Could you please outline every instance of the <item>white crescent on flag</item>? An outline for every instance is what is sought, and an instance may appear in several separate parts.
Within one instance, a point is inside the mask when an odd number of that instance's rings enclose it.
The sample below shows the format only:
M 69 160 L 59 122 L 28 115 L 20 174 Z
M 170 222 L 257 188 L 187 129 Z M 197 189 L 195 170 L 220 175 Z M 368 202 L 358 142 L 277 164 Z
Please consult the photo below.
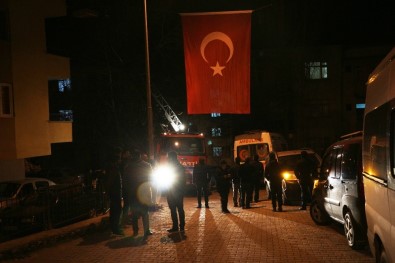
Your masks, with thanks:
M 205 36 L 201 43 L 200 48 L 201 55 L 206 62 L 208 63 L 208 62 L 205 56 L 205 49 L 208 43 L 215 40 L 219 40 L 225 43 L 229 49 L 230 52 L 229 57 L 228 57 L 226 62 L 229 62 L 230 60 L 233 56 L 234 48 L 233 43 L 230 37 L 224 33 L 222 32 L 211 32 Z

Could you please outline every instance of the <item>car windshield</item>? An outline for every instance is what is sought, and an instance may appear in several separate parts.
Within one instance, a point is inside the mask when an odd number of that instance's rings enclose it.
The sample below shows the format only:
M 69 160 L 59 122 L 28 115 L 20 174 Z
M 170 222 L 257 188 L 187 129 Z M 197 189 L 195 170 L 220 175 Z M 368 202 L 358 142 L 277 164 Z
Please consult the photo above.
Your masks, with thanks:
M 279 162 L 283 169 L 289 170 L 292 171 L 294 170 L 297 164 L 301 157 L 300 154 L 293 154 L 295 155 L 290 155 L 282 156 L 278 157 Z M 316 157 L 312 154 L 309 154 L 309 158 L 316 164 L 316 168 L 318 166 L 319 162 Z
M 20 184 L 18 183 L 13 183 L 8 182 L 4 183 L 0 183 L 0 198 L 10 198 L 15 195 L 17 191 L 20 186 Z

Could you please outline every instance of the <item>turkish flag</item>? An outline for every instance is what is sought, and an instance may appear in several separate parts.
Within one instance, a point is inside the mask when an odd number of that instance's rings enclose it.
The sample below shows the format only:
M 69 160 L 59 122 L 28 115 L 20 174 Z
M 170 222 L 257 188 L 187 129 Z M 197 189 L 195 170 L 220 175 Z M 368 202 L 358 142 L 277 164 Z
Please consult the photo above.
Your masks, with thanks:
M 185 13 L 181 14 L 183 31 L 188 109 L 188 114 L 230 113 L 235 114 L 246 114 L 250 113 L 250 53 L 251 31 L 251 11 L 236 11 L 232 12 L 198 13 Z

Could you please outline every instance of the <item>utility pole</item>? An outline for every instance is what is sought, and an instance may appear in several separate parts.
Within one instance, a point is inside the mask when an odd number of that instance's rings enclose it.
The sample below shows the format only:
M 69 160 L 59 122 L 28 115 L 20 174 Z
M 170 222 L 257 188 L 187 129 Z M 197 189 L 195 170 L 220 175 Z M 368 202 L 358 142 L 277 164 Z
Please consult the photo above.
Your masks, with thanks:
M 153 121 L 152 102 L 151 93 L 150 70 L 149 55 L 149 51 L 148 30 L 147 7 L 147 5 L 146 0 L 144 0 L 144 7 L 145 29 L 145 40 L 146 62 L 146 82 L 147 104 L 147 119 L 148 141 L 148 155 L 151 160 L 155 159 L 154 158 L 154 142 Z

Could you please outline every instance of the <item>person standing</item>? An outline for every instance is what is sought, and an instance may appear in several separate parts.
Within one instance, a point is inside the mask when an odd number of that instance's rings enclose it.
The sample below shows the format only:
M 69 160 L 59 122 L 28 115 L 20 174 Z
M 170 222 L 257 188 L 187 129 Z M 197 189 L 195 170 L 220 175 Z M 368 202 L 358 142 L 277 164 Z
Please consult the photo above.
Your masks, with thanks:
M 282 183 L 281 168 L 276 157 L 276 155 L 273 151 L 269 155 L 269 161 L 265 168 L 265 177 L 268 179 L 270 183 L 270 187 L 272 203 L 273 211 L 277 211 L 276 210 L 278 206 L 278 211 L 281 212 L 282 210 Z
M 240 178 L 239 174 L 240 166 L 240 157 L 236 157 L 235 160 L 235 165 L 231 168 L 232 180 L 232 186 L 233 194 L 232 196 L 234 207 L 239 207 L 237 206 L 241 205 L 241 201 L 240 182 Z
M 253 185 L 253 198 L 254 202 L 259 202 L 259 193 L 261 185 L 261 181 L 263 177 L 263 165 L 259 160 L 259 156 L 256 154 L 255 153 L 252 164 L 254 168 L 254 172 L 253 179 L 254 180 Z
M 295 169 L 295 176 L 298 178 L 301 190 L 301 199 L 302 201 L 300 210 L 306 210 L 307 202 L 308 202 L 308 198 L 311 197 L 311 187 L 313 179 L 313 176 L 315 172 L 315 166 L 313 162 L 309 159 L 308 154 L 306 151 L 302 151 L 301 154 L 301 158 L 298 162 Z
M 122 182 L 120 169 L 121 157 L 121 148 L 115 148 L 110 155 L 108 167 L 105 170 L 106 175 L 105 180 L 105 189 L 108 194 L 110 201 L 110 224 L 111 230 L 114 235 L 124 235 L 124 234 L 120 226 L 120 222 L 122 210 Z
M 239 173 L 241 185 L 241 205 L 243 209 L 247 209 L 251 208 L 250 203 L 251 205 L 253 189 L 254 177 L 254 168 L 251 162 L 252 162 L 251 158 L 247 157 L 244 164 L 243 163 L 240 167 Z
M 230 168 L 226 161 L 222 160 L 219 167 L 217 171 L 216 178 L 217 189 L 220 195 L 221 203 L 221 208 L 223 213 L 231 213 L 228 209 L 228 199 L 231 183 L 232 176 L 231 175 Z
M 159 206 L 158 200 L 160 196 L 159 189 L 153 184 L 151 184 L 151 195 L 152 193 L 151 200 L 151 205 L 152 209 L 156 210 Z M 141 159 L 146 162 L 150 164 L 153 170 L 155 167 L 155 161 L 149 158 L 147 153 L 142 153 L 141 155 Z
M 151 188 L 150 179 L 152 171 L 152 168 L 150 164 L 142 160 L 140 152 L 136 150 L 134 150 L 131 155 L 131 159 L 127 164 L 125 168 L 125 174 L 127 179 L 124 183 L 125 188 L 128 189 L 129 204 L 131 209 L 132 214 L 132 218 L 133 236 L 138 236 L 138 220 L 141 216 L 144 230 L 144 239 L 153 234 L 151 233 L 149 222 L 149 207 L 151 204 Z
M 209 209 L 209 200 L 208 189 L 210 179 L 209 174 L 208 168 L 205 164 L 205 160 L 200 158 L 198 164 L 195 165 L 193 169 L 193 181 L 196 186 L 197 190 L 197 198 L 198 204 L 197 208 L 201 208 L 202 206 L 201 202 L 202 194 L 204 195 L 205 207 Z
M 178 160 L 177 153 L 173 151 L 168 153 L 168 163 L 172 168 L 175 174 L 174 182 L 172 186 L 168 189 L 167 194 L 167 200 L 169 207 L 171 215 L 172 223 L 172 228 L 167 230 L 169 232 L 185 231 L 185 214 L 183 205 L 183 201 L 186 182 L 184 171 L 184 167 L 180 163 Z

